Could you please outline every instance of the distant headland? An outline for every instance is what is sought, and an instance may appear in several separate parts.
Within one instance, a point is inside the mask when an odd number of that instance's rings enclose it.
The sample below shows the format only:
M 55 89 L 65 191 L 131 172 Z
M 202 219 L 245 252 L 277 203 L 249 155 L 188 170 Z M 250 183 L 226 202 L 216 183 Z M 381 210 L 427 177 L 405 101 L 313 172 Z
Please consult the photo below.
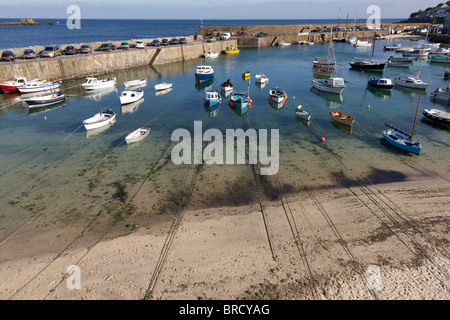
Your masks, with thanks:
M 441 3 L 434 7 L 429 7 L 429 8 L 412 13 L 407 20 L 399 21 L 402 23 L 431 23 L 440 24 L 444 23 L 446 17 L 449 12 L 450 14 L 450 0 L 445 3 Z
M 0 23 L 0 26 L 23 26 L 38 25 L 42 26 L 43 25 L 54 25 L 54 23 L 50 23 L 44 24 L 37 22 L 30 18 L 26 18 L 15 22 L 8 22 Z

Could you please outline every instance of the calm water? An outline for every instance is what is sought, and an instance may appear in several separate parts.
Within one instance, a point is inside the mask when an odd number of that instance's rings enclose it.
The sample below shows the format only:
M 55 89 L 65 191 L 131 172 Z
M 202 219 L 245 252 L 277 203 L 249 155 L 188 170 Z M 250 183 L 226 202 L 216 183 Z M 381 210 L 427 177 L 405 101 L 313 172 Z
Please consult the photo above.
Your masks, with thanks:
M 133 217 L 148 217 L 174 213 L 185 205 L 189 208 L 247 204 L 258 200 L 261 186 L 264 198 L 275 199 L 279 193 L 300 191 L 306 186 L 316 191 L 350 185 L 354 179 L 367 179 L 374 183 L 420 179 L 427 177 L 439 176 L 449 179 L 449 151 L 450 138 L 449 129 L 422 119 L 421 109 L 434 107 L 450 111 L 448 106 L 433 103 L 429 99 L 430 90 L 448 85 L 443 79 L 445 67 L 422 61 L 421 78 L 432 83 L 426 92 L 395 88 L 390 92 L 368 89 L 367 83 L 370 73 L 350 70 L 348 63 L 353 56 L 370 57 L 372 48 L 362 49 L 338 42 L 334 50 L 340 76 L 346 80 L 347 86 L 341 97 L 319 93 L 311 88 L 313 56 L 327 55 L 328 45 L 289 47 L 241 50 L 240 54 L 207 61 L 199 59 L 119 72 L 108 76 L 117 76 L 119 86 L 115 90 L 89 94 L 80 86 L 82 80 L 63 83 L 63 90 L 69 98 L 65 104 L 31 113 L 20 101 L 18 94 L 0 95 L 0 192 L 1 212 L 0 236 L 3 240 L 30 221 L 29 232 L 22 232 L 6 249 L 11 256 L 29 253 L 25 245 L 29 233 L 53 230 L 63 246 L 84 227 L 99 212 L 106 216 L 104 222 L 109 223 L 119 216 L 126 220 L 129 209 Z M 194 121 L 202 121 L 204 129 L 215 128 L 224 133 L 226 129 L 280 129 L 280 168 L 277 177 L 260 177 L 258 166 L 232 165 L 177 166 L 172 163 L 170 153 L 175 144 L 169 140 L 174 129 L 184 128 L 193 133 Z M 248 82 L 241 79 L 242 70 L 251 70 L 250 91 L 254 106 L 244 115 L 237 114 L 229 107 L 225 97 L 216 114 L 211 115 L 203 106 L 204 88 L 195 87 L 194 71 L 201 62 L 211 64 L 215 70 L 215 79 L 210 88 L 219 89 L 220 83 L 231 78 L 237 91 L 246 91 Z M 419 94 L 421 101 L 416 134 L 424 147 L 419 157 L 408 154 L 385 144 L 380 133 L 384 122 L 392 123 L 407 131 L 411 129 Z M 144 100 L 136 107 L 122 108 L 117 98 L 124 89 L 122 82 L 142 78 L 148 78 Z M 117 123 L 103 132 L 86 133 L 81 121 L 108 107 L 117 113 Z M 126 146 L 124 139 L 128 133 L 145 124 L 152 128 L 150 138 L 135 146 Z M 285 89 L 289 97 L 286 106 L 278 110 L 268 104 L 268 93 L 273 86 Z M 335 108 L 356 117 L 356 122 L 352 130 L 331 121 L 329 112 Z M 384 75 L 391 78 L 401 73 L 417 74 L 420 61 L 415 61 L 409 71 L 401 69 L 385 69 Z M 310 124 L 295 119 L 295 109 L 300 104 L 313 115 Z M 156 95 L 152 86 L 162 82 L 173 82 L 173 91 L 163 95 Z M 270 80 L 262 89 L 254 84 L 254 75 L 262 71 Z M 377 47 L 375 60 L 385 61 L 382 50 Z M 321 136 L 326 138 L 326 144 L 319 143 Z M 380 46 L 394 43 L 384 41 Z M 68 237 L 59 237 L 60 232 Z
M 54 26 L 2 26 L 0 36 L 0 48 L 15 48 L 36 45 L 79 43 L 87 42 L 124 40 L 144 38 L 183 36 L 192 35 L 196 33 L 200 25 L 207 26 L 234 26 L 257 25 L 280 25 L 303 24 L 337 24 L 337 20 L 262 20 L 146 20 L 119 20 L 97 19 L 82 19 L 80 30 L 71 30 L 67 28 L 65 20 L 49 19 L 36 19 L 37 22 L 46 23 L 54 23 Z M 382 23 L 392 23 L 402 19 L 382 19 Z M 0 19 L 0 23 L 21 20 L 19 19 Z M 364 23 L 367 21 L 359 18 L 357 23 Z M 341 19 L 341 23 L 345 25 L 346 21 Z M 349 23 L 353 23 L 352 19 Z

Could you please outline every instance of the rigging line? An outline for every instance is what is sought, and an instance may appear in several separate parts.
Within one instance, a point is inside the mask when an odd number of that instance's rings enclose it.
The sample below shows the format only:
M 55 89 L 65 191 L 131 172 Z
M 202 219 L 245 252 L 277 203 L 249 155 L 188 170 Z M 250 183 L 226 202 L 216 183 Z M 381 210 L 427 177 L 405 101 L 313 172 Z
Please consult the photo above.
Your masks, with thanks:
M 64 254 L 64 252 L 68 250 L 70 246 L 72 246 L 85 232 L 91 226 L 101 213 L 104 210 L 100 210 L 93 218 L 85 228 L 81 231 L 79 235 L 64 248 L 57 256 L 42 269 L 31 279 L 24 285 L 13 294 L 9 299 L 10 300 L 14 300 L 14 298 L 18 295 L 26 288 L 36 279 L 47 269 L 60 257 Z
M 382 206 L 380 200 L 384 205 L 391 209 L 396 215 L 404 219 L 384 201 L 375 195 L 366 187 L 367 191 L 365 191 L 364 186 L 360 182 L 337 156 L 336 154 L 328 144 L 324 145 L 348 173 L 358 185 L 361 191 L 363 191 L 375 205 L 377 205 L 382 212 L 405 234 L 421 253 L 447 277 L 446 272 L 435 262 L 433 258 L 428 255 L 425 249 L 421 246 L 417 240 L 413 238 L 411 234 L 406 231 L 388 212 L 386 208 Z M 330 166 L 326 159 L 322 159 L 325 165 L 333 172 L 332 166 Z M 378 201 L 374 198 L 377 197 L 380 201 Z M 383 192 L 384 197 L 388 198 Z M 440 281 L 439 277 L 436 276 L 438 279 Z M 413 254 L 414 252 L 410 249 Z M 433 272 L 434 274 L 433 270 L 429 270 Z

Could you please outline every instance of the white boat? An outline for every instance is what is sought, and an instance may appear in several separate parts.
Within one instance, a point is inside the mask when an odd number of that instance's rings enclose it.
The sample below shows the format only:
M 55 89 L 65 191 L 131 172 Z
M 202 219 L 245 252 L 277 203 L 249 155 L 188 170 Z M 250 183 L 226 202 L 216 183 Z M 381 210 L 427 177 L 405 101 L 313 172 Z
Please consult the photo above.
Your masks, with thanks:
M 157 91 L 162 91 L 167 90 L 171 88 L 172 88 L 172 83 L 160 83 L 162 84 L 158 84 L 154 86 L 156 92 Z
M 121 106 L 122 105 L 124 105 L 132 103 L 137 101 L 143 98 L 144 94 L 144 90 L 140 89 L 136 91 L 123 91 L 120 97 Z
M 55 104 L 65 101 L 66 98 L 62 91 L 53 94 L 47 95 L 37 96 L 26 99 L 22 99 L 27 104 L 29 108 L 38 108 Z
M 209 51 L 203 54 L 204 59 L 205 58 L 216 58 L 220 55 L 219 54 L 218 52 Z
M 90 130 L 95 129 L 111 124 L 115 121 L 116 113 L 112 112 L 110 109 L 105 112 L 101 112 L 94 115 L 94 116 L 83 121 L 84 126 L 86 130 Z
M 147 80 L 143 78 L 139 79 L 130 81 L 124 82 L 125 87 L 138 86 L 145 86 L 147 84 Z
M 283 40 L 280 41 L 276 44 L 279 46 L 289 46 L 292 44 L 289 42 L 287 42 Z
M 233 91 L 233 83 L 229 80 L 231 79 L 227 79 L 227 81 L 223 82 L 220 87 L 223 92 L 227 93 Z
M 354 47 L 368 47 L 372 46 L 372 43 L 371 43 L 367 41 L 364 41 L 358 40 L 354 43 Z
M 429 83 L 423 82 L 423 81 L 413 76 L 405 76 L 399 75 L 399 76 L 393 79 L 394 84 L 397 85 L 404 87 L 412 88 L 417 89 L 425 89 L 431 84 Z
M 301 119 L 308 121 L 310 120 L 311 116 L 312 115 L 308 112 L 302 109 L 302 105 L 299 105 L 296 110 L 296 116 Z
M 96 78 L 92 77 L 87 77 L 82 85 L 86 90 L 93 90 L 109 88 L 114 87 L 116 84 L 116 78 L 111 78 L 100 80 Z
M 269 99 L 274 102 L 277 103 L 283 102 L 287 100 L 287 95 L 284 91 L 284 90 L 278 88 L 274 88 L 269 91 Z
M 255 81 L 258 83 L 268 83 L 269 79 L 263 74 L 261 73 L 257 73 L 259 74 L 255 75 Z
M 129 144 L 141 141 L 145 139 L 145 138 L 149 136 L 151 129 L 149 128 L 139 128 L 137 129 L 126 136 L 125 140 L 127 144 Z
M 313 86 L 317 89 L 321 91 L 338 94 L 340 94 L 345 88 L 346 87 L 343 78 L 331 77 L 333 78 L 325 79 L 313 79 L 312 82 Z
M 18 90 L 23 94 L 40 92 L 49 91 L 56 89 L 60 87 L 60 83 L 48 82 L 40 82 L 36 81 L 32 80 L 34 81 L 27 81 L 27 82 L 24 86 L 18 87 Z
M 18 77 L 16 76 L 11 78 L 11 80 L 0 83 L 0 90 L 7 93 L 10 92 L 14 92 L 18 91 L 18 88 L 23 86 L 26 84 L 27 80 L 27 79 L 23 77 Z

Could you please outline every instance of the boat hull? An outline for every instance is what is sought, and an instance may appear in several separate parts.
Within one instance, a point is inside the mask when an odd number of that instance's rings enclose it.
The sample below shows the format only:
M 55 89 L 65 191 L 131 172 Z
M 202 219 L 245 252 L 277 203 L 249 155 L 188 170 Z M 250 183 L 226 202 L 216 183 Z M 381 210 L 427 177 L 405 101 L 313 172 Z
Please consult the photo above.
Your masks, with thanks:
M 349 62 L 350 66 L 354 69 L 363 70 L 383 70 L 385 66 L 385 64 L 383 63 L 365 64 L 366 63 Z
M 139 92 L 125 91 L 122 94 L 122 96 L 120 98 L 121 105 L 125 105 L 133 103 L 143 98 L 144 94 L 144 92 L 143 91 Z M 126 96 L 123 95 L 126 93 Z
M 4 93 L 8 93 L 17 92 L 19 91 L 19 88 L 20 86 L 1 85 L 0 85 L 0 90 L 4 92 Z
M 336 94 L 341 94 L 345 87 L 335 87 L 324 85 L 323 85 L 321 81 L 313 80 L 312 79 L 312 83 L 315 88 L 320 91 Z
M 115 119 L 116 115 L 114 112 L 113 114 L 105 115 L 101 116 L 101 114 L 98 114 L 90 118 L 83 121 L 84 126 L 86 130 L 91 130 L 103 127 L 113 123 Z
M 38 108 L 47 106 L 59 103 L 65 101 L 66 97 L 64 95 L 53 98 L 43 99 L 28 99 L 24 100 L 27 104 L 29 108 Z
M 331 115 L 333 120 L 334 120 L 337 122 L 347 126 L 352 126 L 354 121 L 354 118 L 348 115 L 338 111 L 334 111 L 330 112 Z
M 213 74 L 197 74 L 197 73 L 195 74 L 196 82 L 201 83 L 211 80 L 213 78 Z
M 130 144 L 138 142 L 143 140 L 149 136 L 151 129 L 149 128 L 140 128 L 127 135 L 125 139 L 125 140 L 127 144 Z
M 440 110 L 435 109 L 427 110 L 429 109 L 424 109 L 423 111 L 423 115 L 427 118 L 436 122 L 447 125 L 450 125 L 450 113 L 444 112 Z
M 400 149 L 419 155 L 421 151 L 422 147 L 418 142 L 413 141 L 413 143 L 409 143 L 408 139 L 409 137 L 398 131 L 394 129 L 386 129 L 381 131 L 382 134 L 386 141 L 390 143 L 392 145 Z
M 29 88 L 25 87 L 27 86 L 21 87 L 18 88 L 18 89 L 22 94 L 33 93 L 48 91 L 50 91 L 58 88 L 61 86 L 58 84 L 52 84 L 50 85 L 46 85 L 37 87 Z

